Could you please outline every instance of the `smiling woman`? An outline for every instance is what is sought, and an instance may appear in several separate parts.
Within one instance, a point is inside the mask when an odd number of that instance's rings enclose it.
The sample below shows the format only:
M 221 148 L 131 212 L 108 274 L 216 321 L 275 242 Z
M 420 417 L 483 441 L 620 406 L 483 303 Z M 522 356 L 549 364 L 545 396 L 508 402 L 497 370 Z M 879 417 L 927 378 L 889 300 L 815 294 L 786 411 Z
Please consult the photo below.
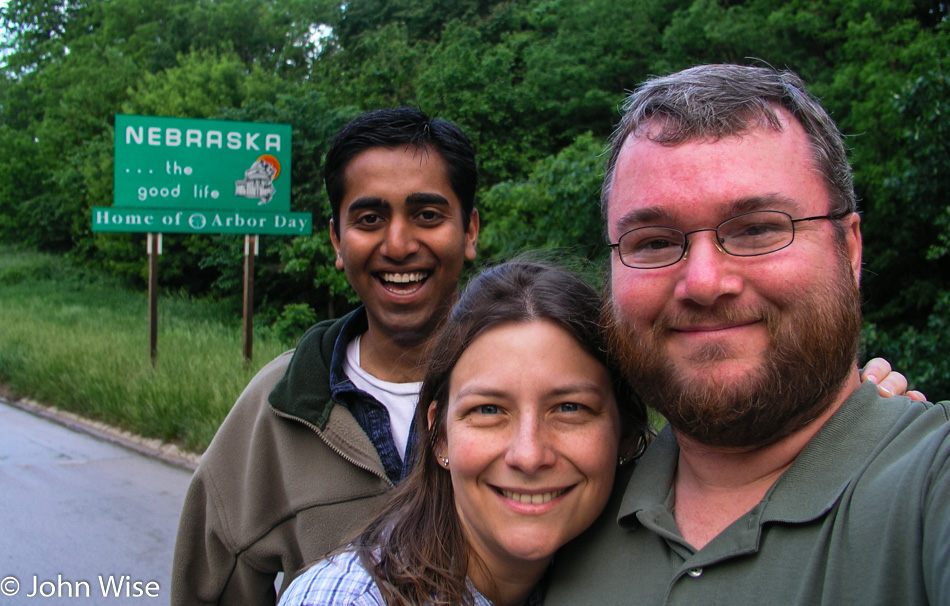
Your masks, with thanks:
M 398 487 L 389 505 L 350 546 L 312 567 L 291 585 L 280 604 L 368 604 L 413 605 L 429 603 L 515 605 L 540 603 L 543 590 L 541 581 L 555 551 L 589 526 L 601 512 L 609 496 L 618 463 L 639 455 L 650 435 L 645 410 L 628 385 L 614 373 L 598 322 L 598 293 L 578 277 L 561 269 L 529 262 L 515 262 L 488 269 L 472 281 L 453 310 L 435 346 L 420 397 L 415 423 L 419 436 L 411 475 Z
M 533 588 L 530 580 L 540 578 L 555 550 L 589 526 L 602 509 L 610 493 L 619 454 L 620 432 L 619 414 L 608 371 L 578 343 L 570 333 L 552 320 L 538 320 L 497 325 L 477 337 L 461 356 L 451 374 L 448 405 L 440 414 L 438 402 L 429 407 L 429 418 L 443 426 L 445 435 L 434 448 L 444 454 L 452 479 L 456 507 L 466 540 L 483 567 L 470 566 L 469 575 L 476 587 L 490 587 L 493 583 L 503 595 L 519 585 L 525 594 Z

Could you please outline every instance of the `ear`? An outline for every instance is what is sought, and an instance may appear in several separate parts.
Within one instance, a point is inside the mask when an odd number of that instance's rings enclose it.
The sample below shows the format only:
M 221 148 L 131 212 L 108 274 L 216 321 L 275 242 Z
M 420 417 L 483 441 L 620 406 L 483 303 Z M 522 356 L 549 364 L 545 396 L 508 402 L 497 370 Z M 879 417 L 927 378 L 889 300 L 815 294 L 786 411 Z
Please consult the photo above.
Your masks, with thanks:
M 343 259 L 342 260 L 340 240 L 337 236 L 333 219 L 329 220 L 329 230 L 331 243 L 336 253 L 335 267 L 339 270 L 344 270 Z
M 862 253 L 862 238 L 860 230 L 860 216 L 856 211 L 844 219 L 846 232 L 845 235 L 850 260 L 856 283 L 860 285 Z
M 473 208 L 470 217 L 468 229 L 465 234 L 465 258 L 471 262 L 476 258 L 477 250 L 477 242 L 480 225 L 478 210 Z
M 642 445 L 640 441 L 643 437 L 636 432 L 630 431 L 622 435 L 619 443 L 618 452 L 619 458 L 627 461 L 631 461 Z
M 427 426 L 431 433 L 431 431 L 435 422 L 437 411 L 437 402 L 433 401 L 429 406 L 427 412 Z M 437 457 L 442 455 L 446 445 L 445 445 L 444 441 L 440 441 L 440 442 L 433 444 L 433 454 Z

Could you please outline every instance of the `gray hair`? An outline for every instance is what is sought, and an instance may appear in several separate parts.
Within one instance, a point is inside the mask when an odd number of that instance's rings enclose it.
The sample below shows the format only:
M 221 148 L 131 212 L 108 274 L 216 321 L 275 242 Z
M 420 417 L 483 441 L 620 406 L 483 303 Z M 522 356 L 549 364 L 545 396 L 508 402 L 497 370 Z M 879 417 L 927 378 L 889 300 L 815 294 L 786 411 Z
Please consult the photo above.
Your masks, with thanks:
M 624 102 L 622 120 L 610 140 L 610 156 L 601 193 L 602 211 L 606 220 L 610 194 L 618 157 L 628 136 L 643 137 L 661 145 L 674 146 L 697 140 L 714 140 L 739 135 L 759 126 L 781 131 L 782 125 L 776 109 L 783 108 L 798 120 L 809 140 L 817 168 L 825 182 L 830 198 L 830 214 L 836 216 L 856 212 L 857 206 L 851 170 L 842 136 L 835 123 L 817 100 L 807 92 L 800 77 L 789 71 L 779 71 L 772 68 L 734 65 L 700 65 L 667 76 L 651 78 L 636 89 Z

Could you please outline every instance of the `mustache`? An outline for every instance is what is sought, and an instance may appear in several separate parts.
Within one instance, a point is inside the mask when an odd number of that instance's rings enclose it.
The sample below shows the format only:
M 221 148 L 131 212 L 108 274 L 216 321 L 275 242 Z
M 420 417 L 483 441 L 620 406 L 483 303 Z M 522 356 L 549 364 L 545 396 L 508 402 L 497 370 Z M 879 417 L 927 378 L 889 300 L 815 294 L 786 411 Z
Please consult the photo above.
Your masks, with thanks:
M 770 334 L 774 336 L 779 324 L 779 311 L 772 305 L 762 304 L 754 306 L 738 306 L 731 304 L 723 304 L 718 306 L 699 309 L 679 309 L 668 312 L 655 321 L 653 327 L 654 335 L 658 337 L 663 333 L 684 327 L 718 325 L 740 325 L 764 322 L 768 329 Z

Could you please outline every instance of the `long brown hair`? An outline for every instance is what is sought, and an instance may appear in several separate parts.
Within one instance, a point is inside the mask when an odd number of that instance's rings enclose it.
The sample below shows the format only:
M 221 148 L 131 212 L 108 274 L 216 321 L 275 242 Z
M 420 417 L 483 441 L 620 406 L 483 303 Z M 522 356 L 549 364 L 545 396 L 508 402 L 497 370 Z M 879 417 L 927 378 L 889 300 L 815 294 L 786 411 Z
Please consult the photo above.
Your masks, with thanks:
M 432 448 L 445 440 L 450 375 L 461 355 L 478 336 L 503 323 L 548 320 L 566 329 L 588 353 L 610 370 L 625 437 L 638 438 L 638 452 L 645 448 L 649 432 L 646 410 L 607 356 L 606 343 L 599 321 L 599 296 L 596 290 L 573 273 L 552 265 L 528 261 L 516 261 L 489 268 L 473 279 L 453 309 L 435 343 L 414 419 L 419 438 L 413 453 L 414 463 L 409 476 L 399 485 L 387 507 L 370 524 L 354 543 L 362 562 L 373 577 L 388 604 L 411 606 L 422 604 L 468 604 L 474 601 L 466 582 L 471 552 L 457 515 L 450 473 L 438 464 Z M 431 428 L 428 423 L 428 407 L 433 402 L 437 405 Z

